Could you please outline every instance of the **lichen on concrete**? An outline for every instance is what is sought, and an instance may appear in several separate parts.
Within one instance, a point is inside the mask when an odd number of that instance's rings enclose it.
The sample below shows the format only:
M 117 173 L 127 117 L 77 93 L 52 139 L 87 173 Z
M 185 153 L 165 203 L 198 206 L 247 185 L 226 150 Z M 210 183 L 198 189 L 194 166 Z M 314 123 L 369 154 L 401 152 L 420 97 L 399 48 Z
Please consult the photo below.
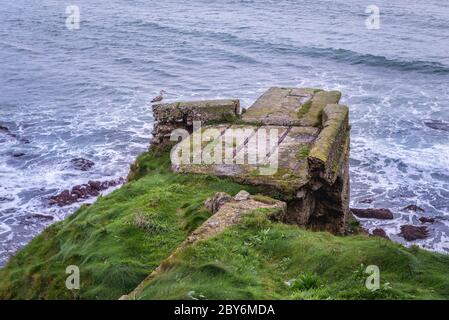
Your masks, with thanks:
M 156 104 L 152 106 L 154 118 L 157 123 L 153 132 L 152 145 L 159 145 L 169 141 L 171 133 L 177 129 L 184 129 L 191 132 L 193 128 L 193 121 L 200 121 L 202 125 L 213 123 L 233 122 L 240 115 L 240 102 L 236 99 L 222 99 L 220 100 L 215 100 L 193 101 Z
M 189 124 L 196 120 L 205 122 L 226 120 L 226 117 L 234 117 L 240 113 L 240 104 L 238 99 L 221 99 L 219 100 L 212 100 L 194 101 L 180 102 L 157 104 L 153 105 L 153 114 L 156 121 L 169 122 L 180 122 L 185 121 Z
M 337 171 L 342 152 L 346 148 L 345 143 L 348 127 L 348 116 L 349 112 L 347 106 L 332 104 L 331 105 L 327 105 L 323 111 L 323 128 L 318 136 L 308 157 L 311 168 L 314 172 L 319 172 L 321 178 L 325 179 L 329 184 L 333 184 L 337 175 Z
M 338 91 L 327 91 L 311 88 L 286 88 L 272 87 L 265 92 L 247 111 L 242 117 L 242 120 L 248 123 L 262 123 L 268 125 L 301 126 L 320 126 L 321 122 L 321 112 L 327 104 L 338 103 L 342 94 Z

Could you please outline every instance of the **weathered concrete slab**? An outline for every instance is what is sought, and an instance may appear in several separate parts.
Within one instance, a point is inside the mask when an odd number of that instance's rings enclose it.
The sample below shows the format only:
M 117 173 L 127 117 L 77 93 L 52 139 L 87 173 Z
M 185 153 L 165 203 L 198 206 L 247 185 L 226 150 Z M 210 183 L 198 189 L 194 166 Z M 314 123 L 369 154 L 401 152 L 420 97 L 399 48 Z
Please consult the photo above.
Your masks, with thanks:
M 319 172 L 320 177 L 330 184 L 334 183 L 339 171 L 343 157 L 344 152 L 349 149 L 348 116 L 349 112 L 347 107 L 342 105 L 333 104 L 327 105 L 323 111 L 323 127 L 315 142 L 308 158 L 311 170 L 315 172 Z
M 246 112 L 242 117 L 243 122 L 271 125 L 298 126 L 319 126 L 321 123 L 321 112 L 327 104 L 337 104 L 342 94 L 338 91 L 324 91 L 319 89 L 307 88 L 286 88 L 272 87 L 263 94 Z
M 253 185 L 259 185 L 270 186 L 282 192 L 292 194 L 296 192 L 308 182 L 309 178 L 307 155 L 319 133 L 319 128 L 309 127 L 263 126 L 241 125 L 220 125 L 218 126 L 209 126 L 202 129 L 202 137 L 193 135 L 178 144 L 173 152 L 178 153 L 178 161 L 173 166 L 173 170 L 180 173 L 187 173 L 206 174 L 232 178 L 238 181 Z M 198 150 L 193 150 L 194 139 L 201 139 L 202 143 Z M 192 151 L 193 157 L 182 157 L 188 150 Z
M 209 123 L 228 122 L 236 119 L 240 113 L 240 102 L 236 99 L 222 99 L 220 100 L 209 100 L 155 104 L 152 106 L 154 119 L 157 123 L 153 132 L 152 145 L 160 145 L 168 141 L 173 130 L 180 129 L 185 129 L 191 132 L 194 121 L 201 121 L 202 125 Z
M 210 100 L 198 101 L 180 102 L 157 104 L 153 105 L 153 114 L 156 121 L 168 122 L 166 121 L 175 122 L 185 122 L 191 125 L 195 121 L 202 121 L 203 123 L 225 121 L 229 119 L 232 119 L 240 113 L 240 104 L 238 99 L 221 99 L 219 100 Z
M 236 121 L 219 120 L 220 124 L 206 125 L 197 130 L 191 129 L 192 134 L 172 149 L 172 168 L 175 172 L 212 175 L 229 178 L 245 184 L 261 186 L 266 193 L 271 195 L 275 194 L 281 199 L 288 201 L 288 208 L 285 221 L 342 234 L 346 229 L 346 221 L 349 214 L 349 138 L 348 107 L 338 104 L 341 95 L 339 91 L 327 91 L 310 88 L 281 88 L 273 87 L 266 92 Z M 181 103 L 171 107 L 174 111 L 173 119 L 179 119 L 178 107 L 182 105 L 184 114 L 189 114 L 187 105 Z M 231 114 L 234 109 L 227 103 L 222 114 Z M 158 116 L 170 120 L 171 115 L 167 113 L 162 116 L 158 112 Z M 222 105 L 216 102 L 215 106 Z

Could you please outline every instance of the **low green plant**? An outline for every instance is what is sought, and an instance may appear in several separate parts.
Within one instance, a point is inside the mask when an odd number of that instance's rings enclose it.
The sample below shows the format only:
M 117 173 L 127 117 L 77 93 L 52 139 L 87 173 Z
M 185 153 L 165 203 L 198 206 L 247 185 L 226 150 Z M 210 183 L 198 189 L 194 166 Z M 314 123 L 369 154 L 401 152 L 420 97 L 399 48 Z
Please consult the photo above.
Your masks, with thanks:
M 177 262 L 152 282 L 146 285 L 138 299 L 182 299 L 190 291 L 200 292 L 209 299 L 430 299 L 449 299 L 449 278 L 444 275 L 449 265 L 449 257 L 421 250 L 415 252 L 396 243 L 378 240 L 363 234 L 344 237 L 335 236 L 325 232 L 313 232 L 294 226 L 268 220 L 271 212 L 256 210 L 249 214 L 237 225 L 214 237 L 191 246 L 177 257 Z M 366 266 L 379 265 L 382 286 L 377 290 L 368 290 L 365 283 L 369 274 L 365 273 Z M 220 272 L 205 270 L 204 266 L 211 264 L 219 267 Z
M 316 274 L 312 273 L 303 273 L 298 276 L 294 281 L 291 288 L 301 291 L 313 289 L 315 289 L 319 287 L 319 278 Z

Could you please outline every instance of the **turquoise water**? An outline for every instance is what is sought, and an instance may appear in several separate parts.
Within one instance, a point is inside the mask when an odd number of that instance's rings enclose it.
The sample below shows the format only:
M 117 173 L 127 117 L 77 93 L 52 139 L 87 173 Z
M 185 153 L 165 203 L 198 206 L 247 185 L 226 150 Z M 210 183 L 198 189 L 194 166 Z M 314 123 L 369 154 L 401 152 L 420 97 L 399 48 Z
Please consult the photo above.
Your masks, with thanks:
M 430 227 L 430 238 L 419 242 L 421 246 L 440 251 L 449 251 L 449 58 L 449 4 L 441 1 L 375 1 L 380 10 L 380 30 L 370 30 L 365 27 L 366 8 L 372 1 L 252 1 L 210 0 L 174 1 L 76 0 L 72 2 L 18 0 L 1 4 L 0 16 L 0 125 L 7 126 L 19 139 L 0 131 L 0 266 L 9 255 L 26 243 L 51 221 L 32 218 L 34 214 L 52 215 L 55 221 L 63 218 L 77 207 L 57 208 L 48 206 L 48 198 L 59 191 L 92 179 L 103 180 L 124 176 L 135 156 L 147 148 L 153 121 L 149 101 L 163 88 L 169 100 L 237 97 L 246 108 L 269 86 L 305 86 L 342 90 L 342 102 L 350 106 L 352 127 L 351 156 L 351 201 L 353 207 L 388 207 L 395 213 L 395 220 L 384 223 L 364 221 L 366 228 L 383 227 L 395 241 L 403 241 L 397 235 L 401 223 L 419 224 L 416 214 L 400 210 L 408 204 L 417 204 L 426 210 L 425 215 L 438 217 Z M 80 30 L 68 30 L 65 24 L 67 5 L 78 5 L 80 9 Z M 74 170 L 69 161 L 77 156 L 95 161 L 95 166 L 88 172 Z

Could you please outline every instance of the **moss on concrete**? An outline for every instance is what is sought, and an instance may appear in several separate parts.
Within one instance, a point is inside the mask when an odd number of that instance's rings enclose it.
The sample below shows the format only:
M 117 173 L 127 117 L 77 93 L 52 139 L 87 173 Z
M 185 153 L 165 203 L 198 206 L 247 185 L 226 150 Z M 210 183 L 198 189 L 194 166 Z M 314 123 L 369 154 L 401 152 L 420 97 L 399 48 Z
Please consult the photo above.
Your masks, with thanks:
M 322 114 L 325 107 L 330 104 L 337 104 L 341 97 L 341 92 L 337 91 L 319 91 L 314 94 L 309 106 L 307 112 L 303 114 L 300 118 L 299 124 L 303 126 L 309 126 L 316 127 L 322 125 Z
M 348 132 L 348 107 L 341 105 L 327 105 L 323 113 L 323 128 L 318 136 L 311 149 L 308 157 L 309 163 L 313 170 L 318 171 L 324 174 L 331 185 L 336 176 L 336 170 L 341 159 L 341 155 L 345 148 L 348 148 L 345 143 Z
M 301 106 L 300 106 L 297 117 L 300 118 L 302 117 L 309 112 L 311 107 L 312 107 L 312 100 L 309 100 L 306 102 Z

